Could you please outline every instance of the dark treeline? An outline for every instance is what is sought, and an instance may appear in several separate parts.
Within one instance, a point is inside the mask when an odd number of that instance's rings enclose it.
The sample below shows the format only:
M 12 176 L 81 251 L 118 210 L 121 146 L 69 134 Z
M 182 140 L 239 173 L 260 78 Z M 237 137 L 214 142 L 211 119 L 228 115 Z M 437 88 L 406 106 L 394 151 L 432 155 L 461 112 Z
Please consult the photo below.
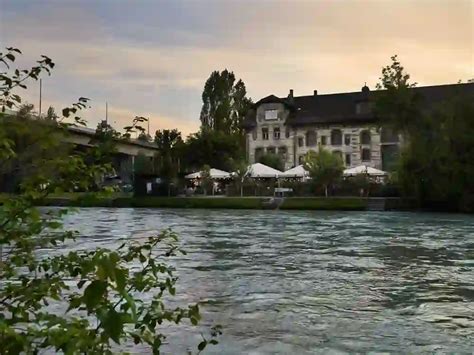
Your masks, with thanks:
M 410 75 L 406 73 L 395 55 L 391 64 L 383 69 L 378 88 L 383 90 L 376 103 L 376 111 L 382 119 L 381 124 L 397 131 L 403 136 L 403 143 L 397 164 L 391 178 L 400 188 L 403 196 L 415 198 L 420 207 L 458 211 L 474 212 L 474 83 L 465 83 L 473 88 L 462 93 L 454 90 L 450 97 L 433 109 L 426 111 L 423 99 L 413 88 L 417 85 L 410 82 Z

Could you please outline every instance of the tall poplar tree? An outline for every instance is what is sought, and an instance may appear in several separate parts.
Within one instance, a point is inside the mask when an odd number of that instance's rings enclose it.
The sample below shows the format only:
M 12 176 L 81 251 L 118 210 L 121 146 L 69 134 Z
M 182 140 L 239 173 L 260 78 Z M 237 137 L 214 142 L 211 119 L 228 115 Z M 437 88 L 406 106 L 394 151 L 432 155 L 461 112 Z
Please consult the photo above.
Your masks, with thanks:
M 247 97 L 246 87 L 243 81 L 239 79 L 237 83 L 234 73 L 226 69 L 221 72 L 217 71 L 213 71 L 205 84 L 202 96 L 203 104 L 200 117 L 202 129 L 222 132 L 228 134 L 242 134 L 241 124 L 246 114 L 252 103 L 251 99 Z

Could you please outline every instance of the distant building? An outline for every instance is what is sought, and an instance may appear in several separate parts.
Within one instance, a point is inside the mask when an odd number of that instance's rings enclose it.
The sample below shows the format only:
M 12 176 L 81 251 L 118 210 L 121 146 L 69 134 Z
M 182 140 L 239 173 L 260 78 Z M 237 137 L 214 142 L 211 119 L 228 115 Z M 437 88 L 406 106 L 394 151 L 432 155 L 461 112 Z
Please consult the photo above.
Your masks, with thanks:
M 351 167 L 363 164 L 379 169 L 388 170 L 398 154 L 401 137 L 387 128 L 381 128 L 373 109 L 376 96 L 379 91 L 372 91 L 366 85 L 358 92 L 330 94 L 320 94 L 315 90 L 312 96 L 295 96 L 291 89 L 287 98 L 281 98 L 271 95 L 256 102 L 245 119 L 247 157 L 250 163 L 257 162 L 262 155 L 272 153 L 280 155 L 285 164 L 286 169 L 302 164 L 304 155 L 310 150 L 316 150 L 321 146 L 340 156 L 346 167 Z M 420 87 L 412 89 L 420 93 L 425 107 L 429 108 L 439 104 L 457 94 L 469 94 L 470 98 L 474 97 L 474 83 Z

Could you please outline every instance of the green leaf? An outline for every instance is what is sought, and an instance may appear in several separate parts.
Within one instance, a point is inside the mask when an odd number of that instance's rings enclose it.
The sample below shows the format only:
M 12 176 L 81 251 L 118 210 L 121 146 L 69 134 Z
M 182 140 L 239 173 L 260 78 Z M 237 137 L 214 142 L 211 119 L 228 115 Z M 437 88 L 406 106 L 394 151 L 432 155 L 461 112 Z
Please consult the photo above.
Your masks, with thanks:
M 120 337 L 123 331 L 123 321 L 121 315 L 113 309 L 110 309 L 107 313 L 103 322 L 103 327 L 106 334 L 119 345 L 120 341 Z
M 86 306 L 88 310 L 92 310 L 96 306 L 99 304 L 104 295 L 107 288 L 107 283 L 103 281 L 97 280 L 93 280 L 87 287 L 84 292 L 83 298 Z
M 207 345 L 207 341 L 205 340 L 203 340 L 203 341 L 199 343 L 198 348 L 199 352 L 200 351 L 204 350 Z
M 116 268 L 115 271 L 115 276 L 117 287 L 117 289 L 119 292 L 124 290 L 126 283 L 126 271 L 122 269 L 118 268 Z

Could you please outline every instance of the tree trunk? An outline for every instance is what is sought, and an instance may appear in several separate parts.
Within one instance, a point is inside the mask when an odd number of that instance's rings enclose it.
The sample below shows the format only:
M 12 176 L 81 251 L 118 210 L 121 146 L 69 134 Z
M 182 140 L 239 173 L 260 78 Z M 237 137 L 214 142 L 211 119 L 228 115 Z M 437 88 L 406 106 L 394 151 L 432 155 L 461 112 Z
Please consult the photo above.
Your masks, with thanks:
M 328 187 L 329 186 L 325 185 L 325 196 L 327 199 L 328 195 Z

